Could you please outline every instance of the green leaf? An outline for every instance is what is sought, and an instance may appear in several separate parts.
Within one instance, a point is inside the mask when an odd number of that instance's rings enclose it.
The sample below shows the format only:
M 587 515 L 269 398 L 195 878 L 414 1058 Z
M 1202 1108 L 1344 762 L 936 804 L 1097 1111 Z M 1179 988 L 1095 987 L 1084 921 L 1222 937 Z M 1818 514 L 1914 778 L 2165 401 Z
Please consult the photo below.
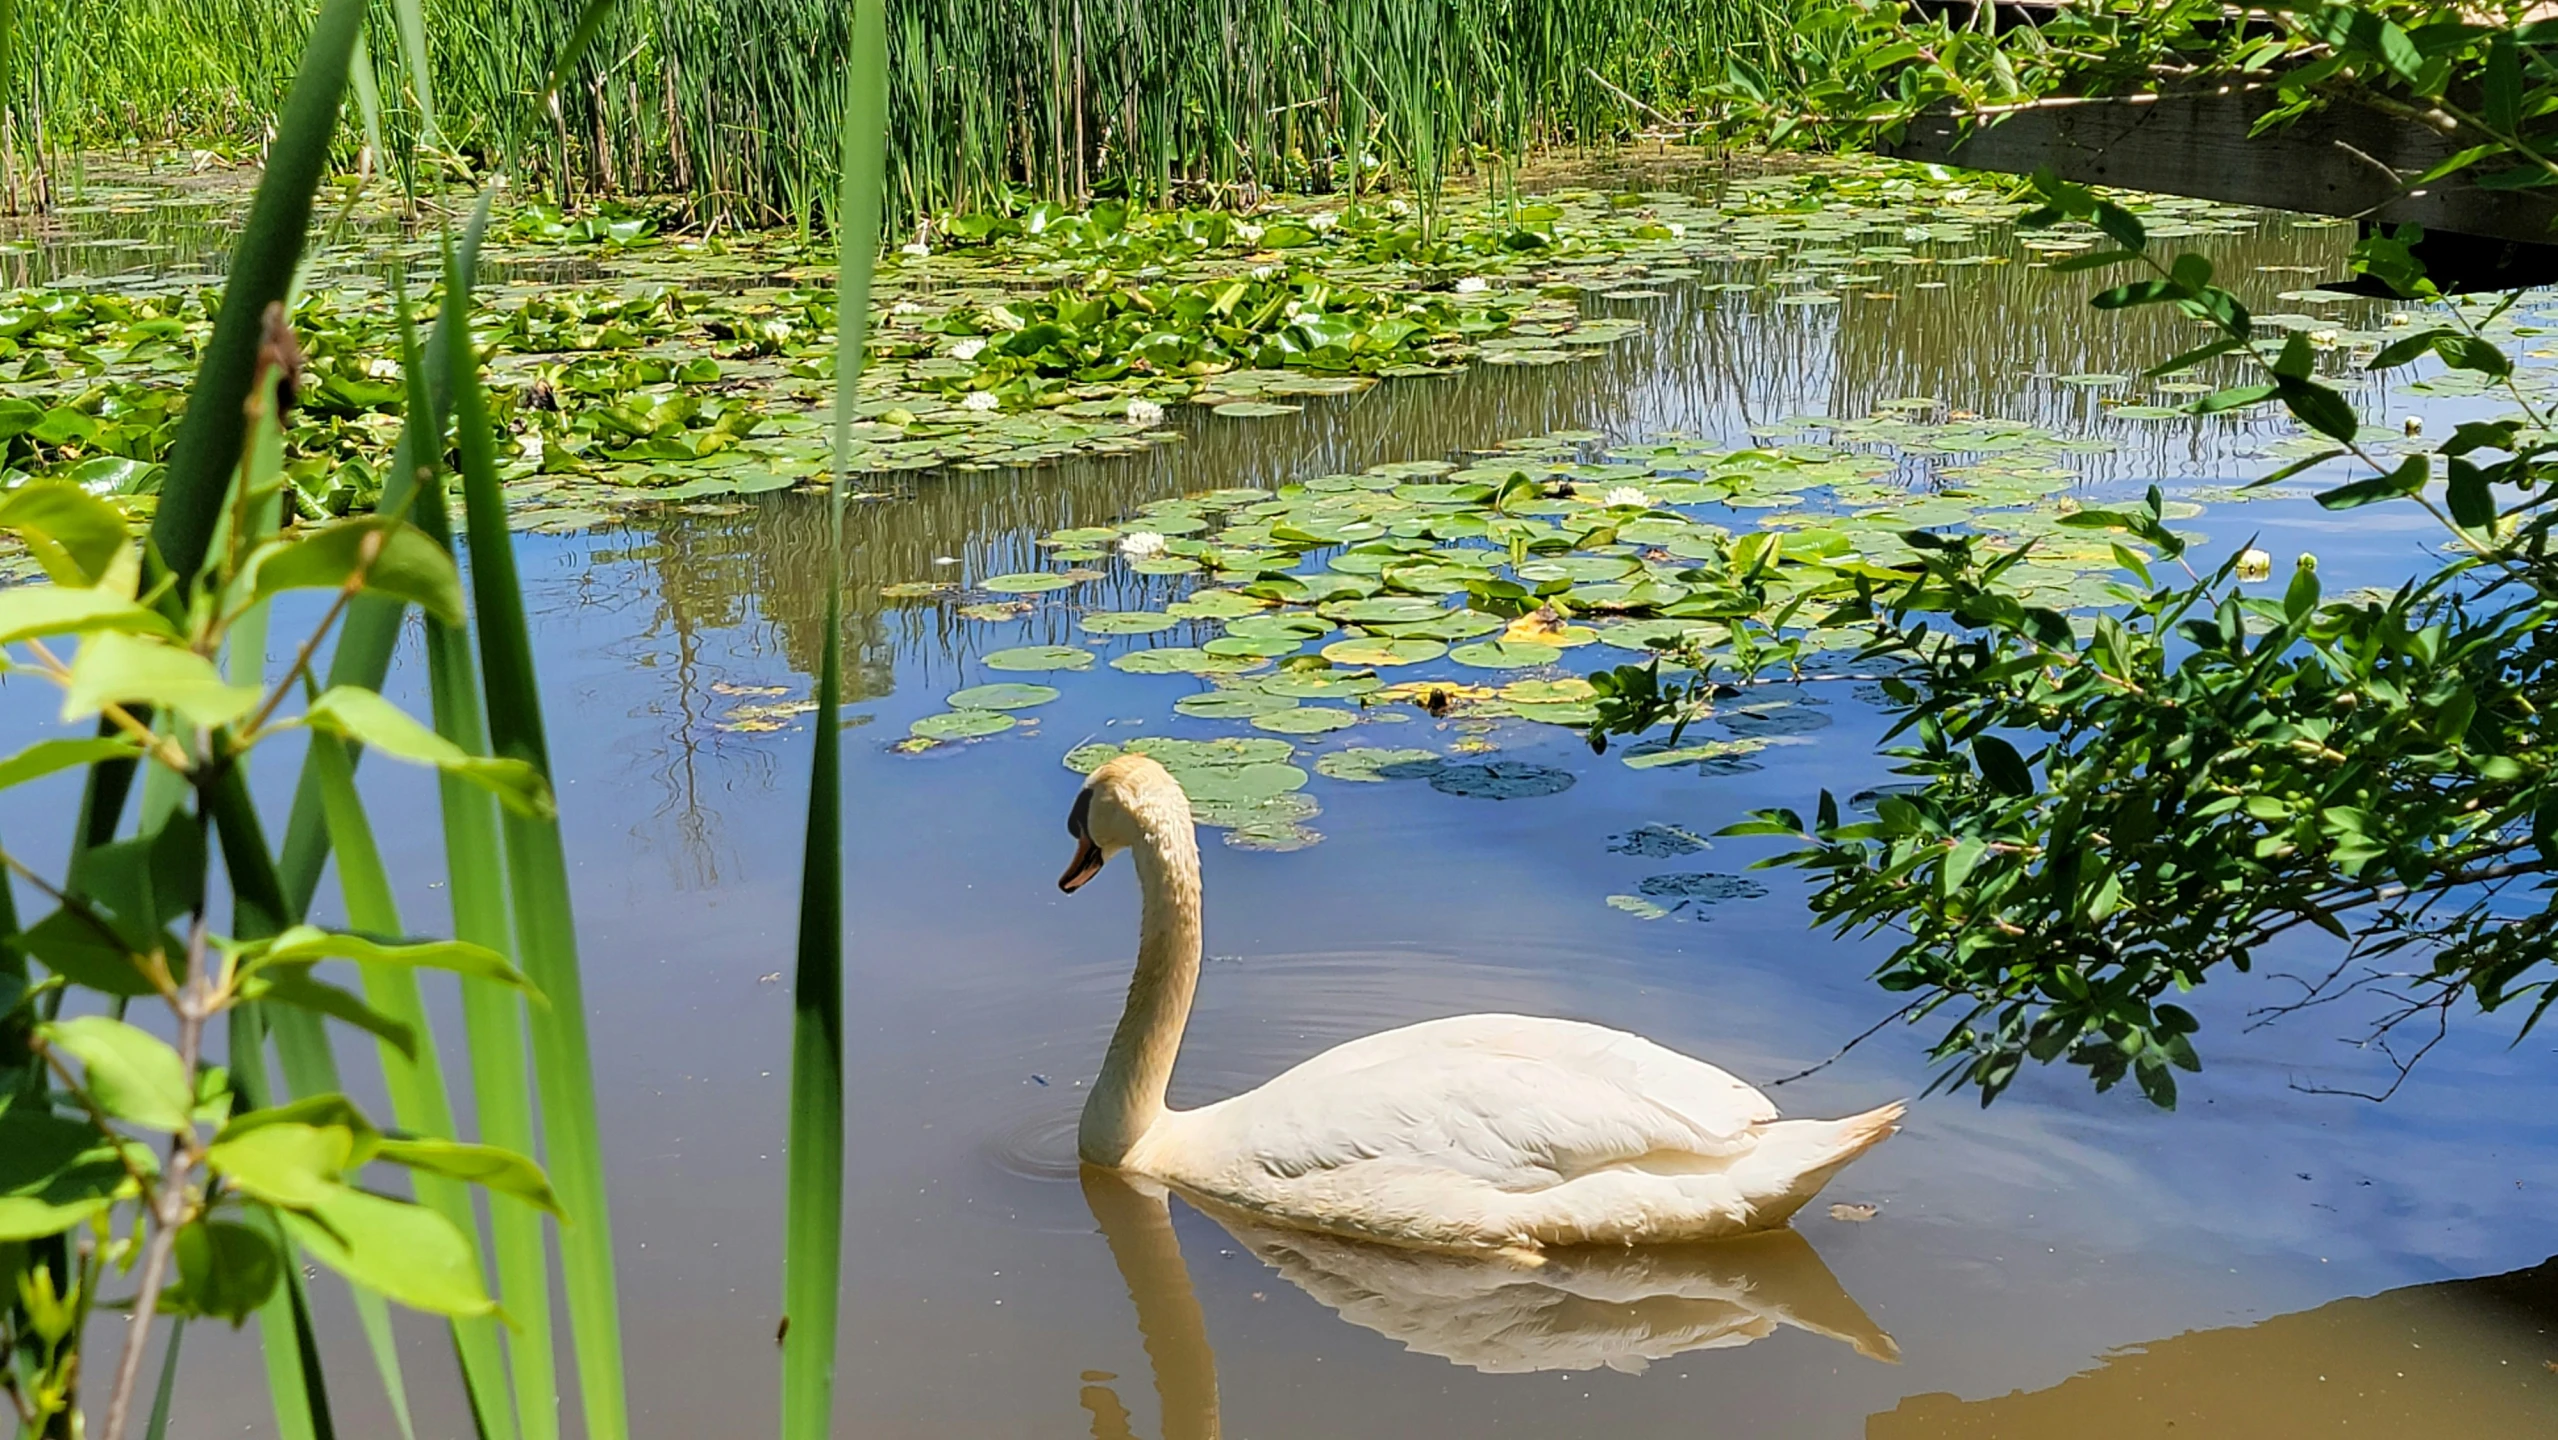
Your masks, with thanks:
M 87 1016 L 38 1026 L 37 1033 L 48 1048 L 81 1061 L 86 1071 L 86 1090 L 106 1114 L 159 1132 L 191 1130 L 195 1087 L 179 1054 L 168 1044 L 131 1025 L 105 1016 Z
M 2012 796 L 2024 796 L 2034 794 L 2035 782 L 2027 763 L 2012 744 L 1996 736 L 1983 734 L 1973 740 L 1974 757 L 1984 779 L 1995 791 Z
M 2490 472 L 2465 459 L 2453 458 L 2447 461 L 2447 504 L 2453 520 L 2464 528 L 2484 532 L 2493 528 L 2497 512 L 2490 484 Z
M 2275 385 L 2250 385 L 2220 389 L 2200 398 L 2193 407 L 2194 413 L 2207 415 L 2253 405 L 2272 397 L 2278 392 Z
M 25 481 L 0 496 L 0 529 L 16 532 L 51 578 L 60 586 L 78 588 L 93 587 L 105 579 L 115 560 L 129 548 L 132 539 L 123 511 L 71 481 L 39 478 Z
M 161 614 L 106 589 L 50 585 L 32 585 L 0 590 L 0 644 L 58 635 L 82 635 L 111 630 L 176 639 L 176 631 Z
M 160 1305 L 171 1313 L 225 1319 L 237 1327 L 273 1295 L 282 1278 L 284 1260 L 266 1235 L 251 1227 L 229 1221 L 207 1220 L 188 1225 L 177 1234 L 174 1247 L 179 1283 L 162 1294 Z
M 92 919 L 65 905 L 10 941 L 66 981 L 113 996 L 133 998 L 157 993 L 157 987 L 136 962 L 132 950 L 117 934 L 102 931 Z M 164 958 L 184 953 L 175 937 L 164 934 L 154 937 Z
M 445 970 L 472 978 L 530 990 L 529 981 L 494 950 L 464 941 L 382 942 L 358 935 L 326 931 L 306 925 L 290 928 L 257 952 L 253 964 L 255 968 L 336 958 L 371 965 L 392 965 Z
M 1978 863 L 1987 853 L 1987 844 L 1978 837 L 1968 836 L 1960 840 L 1945 854 L 1940 875 L 1940 891 L 1949 897 L 1960 894 Z
M 228 684 L 211 661 L 179 645 L 119 632 L 93 635 L 82 643 L 69 668 L 62 713 L 65 724 L 94 717 L 108 704 L 165 708 L 190 726 L 217 727 L 237 722 L 257 706 L 264 695 L 258 686 Z
M 2433 351 L 2437 340 L 2459 334 L 2441 326 L 2406 335 L 2384 347 L 2368 364 L 2366 368 L 2375 371 L 2397 368 L 2410 363 Z
M 250 601 L 261 601 L 293 589 L 341 590 L 353 585 L 363 591 L 419 606 L 425 613 L 448 624 L 460 625 L 465 615 L 461 580 L 452 558 L 419 527 L 396 517 L 378 515 L 339 522 L 310 533 L 299 532 L 261 545 L 243 565 L 242 583 L 248 587 Z
M 2100 199 L 2096 203 L 2092 219 L 2097 228 L 2129 252 L 2139 252 L 2146 248 L 2146 235 L 2143 225 L 2135 215 L 2114 203 Z
M 109 738 L 61 738 L 38 741 L 0 763 L 0 791 L 67 769 L 117 760 L 132 760 L 141 753 L 139 746 L 129 740 Z
M 347 1126 L 271 1119 L 251 1125 L 235 1120 L 207 1149 L 207 1164 L 243 1192 L 288 1209 L 308 1209 L 323 1202 L 342 1186 L 341 1177 L 355 1162 L 360 1136 Z
M 2144 371 L 2144 378 L 2157 379 L 2189 369 L 2206 361 L 2242 348 L 2242 341 L 2227 337 L 2181 353 Z
M 0 1114 L 0 1243 L 23 1241 L 59 1233 L 107 1209 L 132 1181 L 114 1142 L 88 1122 L 52 1114 L 29 1100 L 20 1100 Z M 149 1174 L 151 1156 L 135 1146 L 126 1152 Z
M 338 1185 L 320 1197 L 305 1213 L 288 1210 L 284 1217 L 287 1228 L 304 1250 L 354 1282 L 408 1307 L 449 1316 L 477 1316 L 496 1309 L 484 1290 L 469 1242 L 452 1222 L 426 1208 Z
M 262 969 L 242 985 L 245 998 L 290 1006 L 343 1021 L 379 1038 L 413 1062 L 418 1056 L 418 1038 L 413 1027 L 382 1014 L 353 993 L 311 976 L 309 965 L 273 965 Z
M 2320 583 L 2315 565 L 2302 564 L 2297 567 L 2286 591 L 2284 606 L 2287 619 L 2295 623 L 2302 621 L 2316 609 L 2321 595 Z
M 2512 373 L 2512 361 L 2500 348 L 2484 339 L 2464 334 L 2444 334 L 2434 341 L 2434 350 L 2450 368 L 2485 374 L 2494 378 L 2502 378 Z
M 445 1140 L 385 1138 L 376 1149 L 377 1158 L 486 1188 L 555 1214 L 562 1213 L 548 1181 L 534 1162 L 513 1152 L 496 1147 Z
M 2515 38 L 2511 30 L 2490 36 L 2482 85 L 2482 115 L 2491 129 L 2510 135 L 2520 127 L 2523 104 L 2523 81 Z
M 2050 267 L 2054 273 L 2078 273 L 2134 261 L 2140 258 L 2137 252 L 2128 250 L 2100 251 L 2068 256 L 2053 262 Z
M 2322 493 L 2317 498 L 2322 507 L 2332 510 L 2342 510 L 2417 493 L 2423 489 L 2429 474 L 2427 458 L 2421 454 L 2408 456 L 2393 472 L 2347 484 Z
M 355 686 L 337 686 L 312 701 L 304 721 L 313 728 L 402 760 L 427 765 L 490 791 L 513 813 L 545 818 L 553 813 L 550 791 L 540 771 L 524 760 L 475 755 L 433 732 L 374 690 Z
M 2358 420 L 2351 406 L 2336 391 L 2318 382 L 2288 375 L 2278 375 L 2277 386 L 2279 397 L 2294 416 L 2311 429 L 2338 441 L 2351 442 L 2358 432 Z

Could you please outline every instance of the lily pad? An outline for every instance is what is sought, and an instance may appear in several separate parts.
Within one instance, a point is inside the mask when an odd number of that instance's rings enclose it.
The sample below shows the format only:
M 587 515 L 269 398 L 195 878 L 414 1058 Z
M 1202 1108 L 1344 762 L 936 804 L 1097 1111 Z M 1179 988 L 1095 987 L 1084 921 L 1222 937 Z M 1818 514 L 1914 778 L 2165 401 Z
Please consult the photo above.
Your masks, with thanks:
M 1530 668 L 1557 663 L 1564 653 L 1558 648 L 1541 644 L 1488 641 L 1459 646 L 1448 653 L 1454 663 L 1473 667 L 1497 669 Z
M 1157 633 L 1182 623 L 1178 617 L 1158 612 L 1124 611 L 1120 612 L 1092 612 L 1078 618 L 1078 627 L 1087 633 L 1099 635 L 1124 635 Z
M 1487 763 L 1444 765 L 1428 777 L 1433 789 L 1455 796 L 1496 800 L 1538 798 L 1561 793 L 1576 784 L 1576 777 L 1568 770 L 1520 761 L 1496 761 Z
M 992 709 L 956 709 L 920 718 L 910 724 L 910 733 L 919 738 L 942 741 L 976 738 L 1008 730 L 1017 723 L 1014 716 Z
M 1089 668 L 1094 660 L 1093 652 L 1076 647 L 1056 645 L 1035 645 L 998 650 L 983 657 L 982 664 L 992 670 L 1022 672 L 1055 671 L 1081 671 Z
M 1112 658 L 1111 668 L 1133 674 L 1234 674 L 1256 669 L 1268 663 L 1266 659 L 1253 656 L 1216 655 L 1196 647 L 1166 647 L 1135 651 Z
M 1299 413 L 1301 407 L 1264 401 L 1231 401 L 1213 406 L 1213 413 L 1228 418 L 1268 418 Z
M 1447 645 L 1437 640 L 1415 638 L 1363 637 L 1336 641 L 1324 647 L 1321 654 L 1336 664 L 1354 666 L 1398 666 L 1420 663 L 1439 658 L 1447 652 Z
M 1051 686 L 1017 682 L 1002 682 L 970 687 L 947 696 L 947 703 L 956 710 L 1012 711 L 1035 707 L 1058 699 L 1062 692 Z
M 1384 682 L 1370 672 L 1349 670 L 1288 670 L 1259 680 L 1257 688 L 1270 695 L 1298 699 L 1344 698 L 1369 693 L 1382 688 Z
M 1762 883 L 1739 876 L 1704 872 L 1676 872 L 1645 877 L 1636 887 L 1641 894 L 1652 899 L 1679 902 L 1673 908 L 1696 907 L 1733 901 L 1765 898 L 1770 892 Z
M 1358 723 L 1358 717 L 1348 711 L 1320 706 L 1293 706 L 1250 717 L 1250 723 L 1254 728 L 1285 735 L 1313 735 L 1348 728 Z
M 1259 689 L 1232 689 L 1205 692 L 1184 697 L 1175 703 L 1175 711 L 1186 716 L 1205 719 L 1247 719 L 1295 708 L 1298 702 L 1294 698 L 1267 693 Z
M 1379 783 L 1395 779 L 1427 779 L 1446 763 L 1436 752 L 1425 749 L 1407 749 L 1352 747 L 1323 755 L 1314 762 L 1317 773 L 1339 780 L 1358 783 Z
M 1079 577 L 1057 572 L 1021 572 L 990 577 L 979 582 L 979 588 L 996 593 L 1035 593 L 1065 589 L 1076 583 Z

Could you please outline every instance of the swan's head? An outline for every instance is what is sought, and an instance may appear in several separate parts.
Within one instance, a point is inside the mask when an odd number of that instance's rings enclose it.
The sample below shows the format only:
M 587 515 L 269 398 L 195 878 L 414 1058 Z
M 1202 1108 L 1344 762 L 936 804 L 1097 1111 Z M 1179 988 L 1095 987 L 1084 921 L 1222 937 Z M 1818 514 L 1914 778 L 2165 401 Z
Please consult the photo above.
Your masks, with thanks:
M 1189 799 L 1171 773 L 1152 758 L 1132 754 L 1113 759 L 1092 772 L 1079 793 L 1068 816 L 1067 829 L 1077 842 L 1076 854 L 1058 883 L 1062 892 L 1073 893 L 1099 872 L 1109 857 L 1140 843 L 1150 832 L 1159 835 L 1187 832 L 1192 824 Z

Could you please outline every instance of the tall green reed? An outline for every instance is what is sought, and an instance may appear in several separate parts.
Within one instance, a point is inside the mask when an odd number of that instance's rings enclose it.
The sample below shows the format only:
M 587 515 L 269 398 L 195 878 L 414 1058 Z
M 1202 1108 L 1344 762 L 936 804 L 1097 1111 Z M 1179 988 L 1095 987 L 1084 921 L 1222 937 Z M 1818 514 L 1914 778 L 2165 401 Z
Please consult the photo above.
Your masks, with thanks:
M 825 617 L 818 681 L 794 993 L 791 1105 L 785 1224 L 781 1434 L 785 1440 L 822 1440 L 831 1432 L 839 1315 L 844 1175 L 843 932 L 841 814 L 842 567 L 846 471 L 865 350 L 872 272 L 880 246 L 888 77 L 884 0 L 857 0 L 838 151 L 835 386 L 828 505 Z
M 1452 168 L 1543 147 L 1608 141 L 1691 111 L 1736 59 L 1778 85 L 1816 72 L 1781 0 L 917 0 L 889 0 L 884 24 L 892 54 L 885 189 L 893 220 L 1031 195 L 1075 200 L 1095 193 L 1249 195 L 1278 189 L 1429 188 Z M 606 12 L 541 0 L 442 0 L 427 34 L 441 113 L 431 116 L 445 146 L 553 190 L 684 195 L 702 220 L 814 223 L 830 208 L 853 10 L 821 0 L 631 0 Z M 202 126 L 254 135 L 275 67 L 247 40 L 224 71 L 224 25 L 289 9 L 295 0 L 78 0 L 99 6 L 106 43 L 45 86 L 61 134 L 89 143 L 117 141 L 153 116 L 171 116 L 165 134 Z M 399 57 L 396 13 L 375 21 L 394 149 L 424 136 L 431 114 L 416 67 Z M 598 20 L 586 58 L 562 75 L 553 107 L 549 71 L 588 17 Z

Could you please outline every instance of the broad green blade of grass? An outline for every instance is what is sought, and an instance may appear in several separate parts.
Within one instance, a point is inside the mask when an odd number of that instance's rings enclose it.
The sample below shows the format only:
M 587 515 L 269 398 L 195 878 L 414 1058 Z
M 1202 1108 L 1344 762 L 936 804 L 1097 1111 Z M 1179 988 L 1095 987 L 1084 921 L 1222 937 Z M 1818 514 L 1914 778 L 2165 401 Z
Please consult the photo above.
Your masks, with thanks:
M 182 581 L 190 580 L 202 563 L 242 450 L 244 407 L 255 378 L 262 320 L 267 307 L 286 298 L 303 251 L 316 190 L 329 158 L 365 0 L 323 0 L 266 158 L 265 170 L 237 241 L 219 312 L 168 459 L 151 534 L 159 559 Z
M 625 1440 L 628 1431 L 614 1252 L 569 880 L 558 820 L 505 813 L 501 818 L 519 964 L 548 1001 L 529 1013 L 546 1162 L 567 1220 L 559 1235 L 564 1283 L 587 1435 L 594 1440 Z M 495 457 L 494 434 L 470 346 L 455 346 L 448 356 L 457 450 L 460 456 L 476 626 L 492 753 L 532 763 L 546 778 L 551 772 L 530 638 Z
M 841 614 L 845 471 L 863 361 L 872 270 L 879 249 L 887 100 L 885 0 L 858 0 L 840 131 L 836 375 L 829 505 L 826 606 L 816 710 L 795 981 L 784 1266 L 782 1434 L 785 1440 L 823 1440 L 831 1431 L 839 1317 L 844 1173 L 843 940 L 840 752 Z
M 426 30 L 420 0 L 393 0 L 392 10 L 400 48 L 409 73 L 414 100 L 420 116 L 418 143 L 427 148 L 441 150 L 444 144 L 435 106 Z M 384 154 L 377 143 L 376 156 Z
M 315 1362 L 316 1342 L 309 1330 L 307 1306 L 303 1299 L 300 1266 L 285 1266 L 286 1281 L 256 1311 L 278 1440 L 334 1440 L 334 1427 L 324 1378 Z M 229 1065 L 231 1082 L 243 1109 L 265 1108 L 273 1101 L 266 1077 L 261 1006 L 253 1003 L 234 1007 L 229 1013 Z M 291 1256 L 292 1248 L 273 1212 L 262 1205 L 251 1205 L 245 1214 L 247 1222 L 264 1233 L 278 1255 Z
M 514 1421 L 524 1440 L 557 1440 L 559 1405 L 546 1240 L 541 1217 L 526 1206 L 500 1205 L 489 1207 L 491 1249 L 498 1276 L 497 1296 L 512 1323 L 507 1338 L 516 1402 Z M 469 978 L 460 983 L 480 1141 L 527 1155 L 538 1154 L 522 999 L 515 991 Z M 487 791 L 448 775 L 438 777 L 454 935 L 508 955 L 515 954 L 497 804 Z M 468 630 L 429 619 L 426 623 L 426 648 L 433 723 L 438 733 L 474 756 L 489 753 L 477 657 Z M 492 196 L 484 194 L 456 250 L 447 250 L 446 295 L 468 297 Z M 448 356 L 467 324 L 468 306 L 447 301 L 425 361 L 439 408 L 449 388 Z M 443 485 L 418 488 L 413 519 L 438 542 L 453 549 Z M 416 357 L 409 356 L 413 407 L 420 395 Z M 490 1416 L 488 1440 L 505 1440 L 504 1428 Z
M 385 1041 L 377 1046 L 394 1119 L 407 1133 L 436 1138 L 458 1138 L 432 1026 L 413 968 L 393 965 L 360 965 L 366 997 L 377 1011 L 410 1029 L 416 1054 L 413 1060 Z M 334 846 L 347 923 L 355 931 L 381 935 L 405 934 L 345 747 L 333 736 L 314 734 L 310 741 Z M 489 1440 L 514 1435 L 497 1320 L 486 1316 L 452 1322 L 456 1351 L 474 1410 Z M 469 1191 L 461 1182 L 418 1170 L 412 1176 L 418 1200 L 443 1214 L 468 1239 L 478 1232 Z M 393 1394 L 404 1435 L 409 1433 L 405 1396 Z

